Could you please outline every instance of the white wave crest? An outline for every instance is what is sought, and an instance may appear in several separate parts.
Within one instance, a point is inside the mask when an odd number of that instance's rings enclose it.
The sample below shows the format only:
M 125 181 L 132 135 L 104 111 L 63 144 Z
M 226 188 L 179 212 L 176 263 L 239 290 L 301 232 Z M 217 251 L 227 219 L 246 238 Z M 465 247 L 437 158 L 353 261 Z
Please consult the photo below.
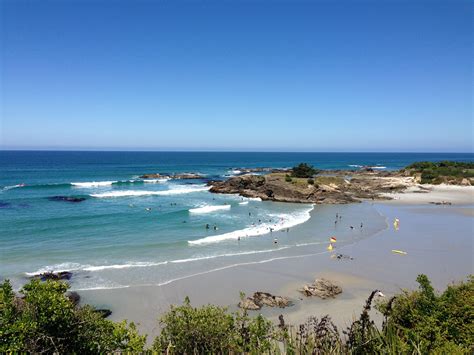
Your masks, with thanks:
M 359 168 L 364 167 L 362 165 L 352 164 L 348 166 L 353 167 Z
M 372 166 L 369 168 L 376 169 L 386 169 L 386 167 L 384 166 Z
M 80 270 L 82 267 L 82 265 L 77 263 L 71 263 L 68 262 L 59 264 L 56 265 L 46 266 L 37 270 L 38 271 L 30 272 L 25 272 L 25 275 L 29 276 L 33 276 L 45 273 L 57 273 L 61 272 L 70 271 Z
M 260 201 L 261 203 L 262 199 L 258 197 L 254 198 L 248 197 L 249 198 L 244 198 L 248 201 Z
M 93 265 L 85 266 L 81 270 L 88 271 L 99 271 L 111 269 L 119 269 L 134 268 L 147 267 L 163 265 L 169 263 L 166 261 L 162 261 L 164 262 L 132 262 L 125 264 L 105 265 L 91 266 Z
M 246 205 L 250 202 L 248 201 L 242 201 L 244 202 L 240 202 L 239 205 Z
M 71 185 L 76 187 L 83 188 L 92 188 L 96 187 L 109 186 L 113 184 L 119 182 L 117 181 L 94 181 L 92 182 L 72 182 Z
M 17 188 L 23 187 L 26 185 L 24 184 L 16 184 L 18 185 L 7 186 L 3 187 L 3 190 L 9 190 Z
M 168 181 L 170 179 L 166 178 L 162 178 L 160 179 L 144 179 L 140 181 L 143 181 L 145 183 L 164 183 Z
M 194 213 L 198 214 L 209 213 L 222 210 L 228 210 L 232 207 L 229 205 L 221 205 L 217 206 L 206 206 L 190 209 L 189 210 L 190 213 Z
M 265 223 L 239 230 L 223 234 L 203 238 L 196 240 L 188 241 L 189 244 L 194 245 L 198 245 L 221 242 L 227 240 L 234 240 L 240 238 L 264 235 L 272 231 L 277 231 L 295 226 L 305 222 L 310 219 L 311 215 L 310 214 L 314 207 L 312 204 L 311 207 L 304 211 L 291 214 L 286 214 L 276 215 L 277 219 L 276 223 Z
M 196 192 L 207 191 L 211 187 L 203 186 L 196 187 L 182 186 L 184 187 L 175 188 L 167 190 L 158 191 L 136 190 L 120 190 L 101 193 L 95 194 L 91 194 L 90 197 L 101 198 L 127 197 L 151 196 L 153 195 L 162 196 L 175 195 L 192 193 Z

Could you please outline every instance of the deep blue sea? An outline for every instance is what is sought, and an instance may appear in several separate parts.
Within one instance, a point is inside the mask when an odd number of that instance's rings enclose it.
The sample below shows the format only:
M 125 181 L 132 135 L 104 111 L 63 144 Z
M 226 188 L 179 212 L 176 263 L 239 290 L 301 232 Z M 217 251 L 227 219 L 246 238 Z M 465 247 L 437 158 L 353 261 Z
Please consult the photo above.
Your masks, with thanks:
M 231 195 L 209 194 L 206 182 L 213 179 L 222 179 L 239 173 L 239 168 L 265 167 L 279 168 L 290 167 L 303 161 L 322 169 L 356 169 L 360 166 L 370 166 L 379 169 L 398 169 L 416 161 L 438 161 L 443 160 L 474 161 L 474 154 L 374 153 L 294 153 L 180 152 L 104 152 L 0 151 L 0 278 L 11 278 L 16 288 L 26 281 L 28 276 L 39 272 L 67 270 L 74 272 L 72 287 L 76 289 L 127 287 L 131 285 L 163 284 L 178 278 L 244 261 L 248 258 L 278 257 L 279 253 L 297 253 L 309 246 L 323 244 L 329 234 L 334 232 L 332 224 L 322 223 L 333 218 L 334 207 L 264 202 Z M 139 179 L 140 174 L 157 172 L 164 174 L 192 172 L 206 176 L 204 180 L 189 180 Z M 322 221 L 318 232 L 305 230 L 304 222 L 316 215 Z M 371 223 L 367 222 L 367 230 L 382 228 L 375 213 Z M 357 221 L 374 213 L 370 208 L 362 206 Z M 65 197 L 79 198 L 80 202 L 64 201 Z M 278 244 L 271 243 L 278 236 Z

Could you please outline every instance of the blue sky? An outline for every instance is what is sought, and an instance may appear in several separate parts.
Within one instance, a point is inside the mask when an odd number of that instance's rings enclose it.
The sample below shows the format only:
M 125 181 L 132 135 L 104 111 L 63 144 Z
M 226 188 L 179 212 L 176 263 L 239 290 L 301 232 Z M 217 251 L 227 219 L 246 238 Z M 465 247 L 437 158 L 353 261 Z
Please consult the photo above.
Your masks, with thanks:
M 469 1 L 394 1 L 121 1 L 44 1 L 2 0 L 0 145 L 5 149 L 128 149 L 326 151 L 407 151 L 470 152 L 473 148 L 472 93 L 472 6 Z

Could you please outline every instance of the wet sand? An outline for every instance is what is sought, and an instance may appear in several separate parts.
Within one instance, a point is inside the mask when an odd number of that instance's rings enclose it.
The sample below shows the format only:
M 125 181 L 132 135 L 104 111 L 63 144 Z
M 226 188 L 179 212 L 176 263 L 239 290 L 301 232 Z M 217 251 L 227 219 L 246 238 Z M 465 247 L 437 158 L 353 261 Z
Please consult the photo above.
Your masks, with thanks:
M 386 229 L 360 241 L 335 248 L 333 252 L 350 255 L 354 260 L 342 260 L 331 258 L 331 252 L 321 252 L 306 256 L 294 256 L 283 259 L 237 266 L 176 281 L 166 285 L 134 287 L 114 290 L 95 290 L 81 291 L 82 302 L 113 310 L 112 320 L 126 319 L 138 323 L 140 331 L 149 334 L 149 342 L 159 333 L 158 317 L 169 309 L 171 304 L 180 304 L 186 296 L 190 297 L 192 304 L 197 306 L 210 303 L 228 307 L 235 311 L 240 291 L 250 294 L 256 291 L 264 291 L 292 298 L 294 305 L 285 309 L 264 308 L 260 311 L 253 311 L 249 314 L 261 313 L 275 320 L 282 313 L 288 323 L 296 324 L 303 322 L 309 315 L 322 316 L 329 313 L 339 328 L 344 328 L 352 318 L 360 314 L 364 302 L 372 290 L 378 289 L 389 296 L 405 288 L 416 288 L 416 276 L 422 272 L 428 275 L 436 289 L 442 290 L 448 283 L 465 279 L 473 270 L 474 203 L 468 204 L 472 199 L 471 188 L 446 194 L 444 190 L 438 194 L 410 193 L 416 197 L 407 198 L 408 194 L 400 194 L 400 199 L 372 205 L 386 220 Z M 335 299 L 304 298 L 297 290 L 305 283 L 309 283 L 316 277 L 325 277 L 341 285 L 344 292 Z M 458 203 L 451 206 L 429 205 L 437 198 Z M 399 230 L 394 229 L 393 221 L 397 217 L 400 221 Z M 407 255 L 393 254 L 392 249 L 407 251 Z M 416 205 L 409 198 L 424 196 Z M 305 225 L 306 229 L 311 228 L 312 218 Z M 306 254 L 311 254 L 310 247 Z

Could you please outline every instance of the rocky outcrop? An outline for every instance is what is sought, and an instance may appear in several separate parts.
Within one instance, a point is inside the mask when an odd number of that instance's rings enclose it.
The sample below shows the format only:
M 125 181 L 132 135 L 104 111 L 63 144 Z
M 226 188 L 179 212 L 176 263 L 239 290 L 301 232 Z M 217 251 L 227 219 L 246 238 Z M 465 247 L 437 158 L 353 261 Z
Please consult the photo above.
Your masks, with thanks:
M 199 174 L 192 173 L 188 173 L 169 175 L 163 175 L 159 173 L 153 173 L 149 174 L 145 174 L 139 177 L 142 179 L 204 179 L 204 176 L 203 176 Z
M 283 202 L 327 204 L 341 204 L 359 202 L 364 199 L 391 199 L 384 194 L 390 192 L 400 192 L 415 184 L 414 178 L 397 175 L 392 172 L 360 172 L 338 171 L 316 176 L 312 179 L 300 178 L 294 178 L 285 173 L 272 173 L 265 175 L 254 175 L 250 174 L 232 177 L 224 181 L 213 181 L 209 182 L 211 193 L 239 194 L 245 197 L 261 198 L 263 200 L 267 200 Z
M 290 169 L 277 168 L 263 167 L 258 167 L 256 168 L 238 168 L 232 169 L 236 172 L 240 172 L 238 174 L 260 173 L 284 173 L 289 172 L 292 170 Z
M 67 271 L 62 271 L 64 272 L 59 272 L 55 273 L 51 272 L 47 272 L 36 275 L 35 274 L 32 278 L 36 279 L 40 279 L 42 281 L 53 280 L 57 281 L 58 280 L 69 280 L 71 279 L 73 274 L 72 273 Z
M 265 292 L 255 292 L 252 297 L 248 297 L 241 301 L 238 305 L 241 308 L 248 310 L 259 310 L 264 306 L 284 308 L 289 306 L 291 303 L 289 299 L 285 297 L 279 296 L 275 296 Z
M 316 279 L 313 284 L 309 285 L 304 285 L 302 289 L 298 290 L 308 297 L 315 296 L 325 299 L 330 297 L 333 298 L 338 294 L 342 293 L 342 288 L 327 279 L 322 278 L 320 279 Z

